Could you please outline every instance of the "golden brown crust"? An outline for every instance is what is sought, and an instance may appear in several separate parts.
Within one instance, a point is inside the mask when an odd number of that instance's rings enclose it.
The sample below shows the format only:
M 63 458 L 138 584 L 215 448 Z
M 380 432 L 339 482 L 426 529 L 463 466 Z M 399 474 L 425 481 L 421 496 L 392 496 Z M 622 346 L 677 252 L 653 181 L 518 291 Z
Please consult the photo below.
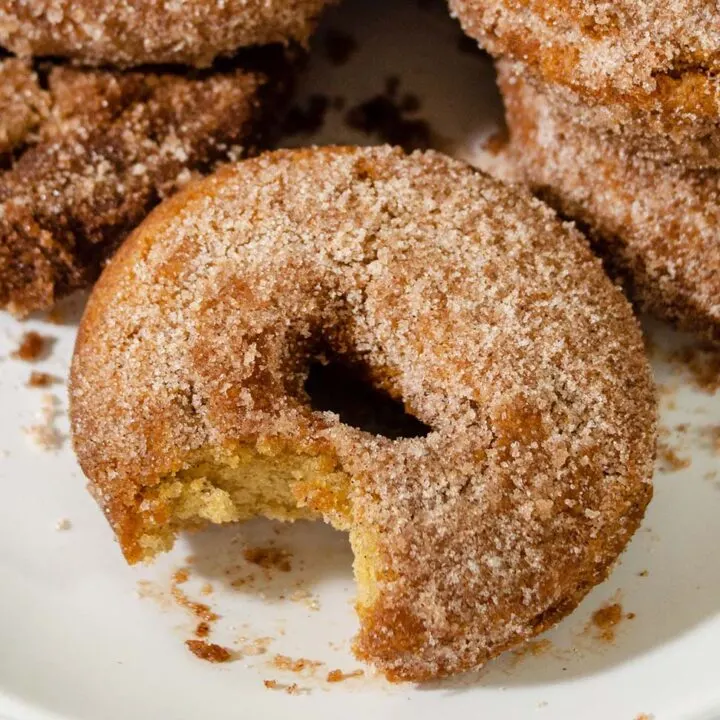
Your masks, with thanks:
M 646 114 L 655 114 L 666 119 L 681 118 L 686 124 L 696 119 L 702 125 L 714 123 L 717 134 L 717 119 L 720 114 L 720 13 L 715 0 L 618 0 L 612 3 L 585 0 L 450 0 L 451 7 L 466 31 L 496 56 L 506 56 L 526 63 L 534 74 L 545 82 L 566 86 L 581 96 L 586 103 L 622 107 Z
M 103 264 L 130 230 L 164 197 L 188 180 L 192 173 L 208 171 L 217 162 L 252 152 L 261 136 L 267 114 L 287 92 L 288 69 L 273 53 L 261 54 L 262 62 L 240 62 L 222 70 L 181 74 L 170 72 L 120 72 L 105 70 L 82 70 L 58 65 L 50 70 L 48 79 L 51 107 L 44 123 L 36 130 L 37 142 L 30 143 L 10 169 L 0 175 L 0 305 L 20 314 L 50 307 L 58 298 L 94 282 Z
M 93 291 L 79 333 L 70 376 L 71 414 L 75 449 L 95 495 L 127 551 L 143 529 L 145 501 L 161 478 L 190 463 L 194 450 L 241 443 L 331 457 L 350 478 L 351 542 L 371 573 L 372 592 L 359 603 L 361 626 L 355 650 L 394 679 L 422 680 L 470 669 L 560 620 L 604 576 L 637 527 L 651 494 L 655 433 L 655 396 L 641 336 L 629 305 L 604 274 L 583 237 L 542 204 L 446 156 L 376 147 L 281 151 L 226 167 L 162 204 L 119 250 Z M 302 389 L 310 360 L 321 348 L 363 365 L 433 429 L 427 437 L 392 440 L 346 426 L 332 413 L 313 411 Z
M 70 57 L 89 64 L 110 64 L 123 67 L 152 63 L 186 64 L 201 67 L 208 67 L 216 57 L 232 55 L 238 48 L 279 43 L 286 45 L 291 42 L 306 43 L 318 15 L 333 0 L 229 0 L 209 2 L 205 0 L 174 0 L 167 2 L 151 0 L 4 0 L 0 4 L 0 44 L 21 57 L 40 56 Z
M 716 170 L 692 170 L 677 164 L 659 164 L 638 157 L 620 142 L 598 134 L 573 122 L 567 115 L 570 110 L 517 74 L 509 63 L 500 62 L 499 73 L 511 136 L 509 155 L 530 187 L 567 216 L 582 222 L 589 230 L 598 251 L 605 257 L 612 272 L 622 279 L 633 298 L 644 308 L 684 328 L 698 333 L 715 343 L 720 342 L 720 244 L 717 237 L 720 224 L 720 173 Z

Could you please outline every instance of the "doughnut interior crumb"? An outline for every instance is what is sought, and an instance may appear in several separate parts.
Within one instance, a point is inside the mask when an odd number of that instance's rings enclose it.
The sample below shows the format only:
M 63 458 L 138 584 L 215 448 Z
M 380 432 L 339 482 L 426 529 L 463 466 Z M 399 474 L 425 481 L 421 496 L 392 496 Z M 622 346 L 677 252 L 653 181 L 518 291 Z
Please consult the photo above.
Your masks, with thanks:
M 304 507 L 300 507 L 291 487 L 310 481 L 319 488 L 349 485 L 348 477 L 332 471 L 334 463 L 323 458 L 302 457 L 286 453 L 278 455 L 264 455 L 249 446 L 240 446 L 230 451 L 202 450 L 188 467 L 163 477 L 143 503 L 143 516 L 146 520 L 146 532 L 138 539 L 142 557 L 146 560 L 171 547 L 175 537 L 181 529 L 198 526 L 208 521 L 216 524 L 234 522 L 258 516 L 284 521 L 318 518 L 316 514 Z
M 221 524 L 259 517 L 288 522 L 302 519 L 317 520 L 323 517 L 336 529 L 346 531 L 350 529 L 351 517 L 349 500 L 350 478 L 345 472 L 337 469 L 335 459 L 329 456 L 306 456 L 263 448 L 262 452 L 253 447 L 241 445 L 231 450 L 207 449 L 198 453 L 189 467 L 163 477 L 143 502 L 142 513 L 145 523 L 144 533 L 139 538 L 137 551 L 141 560 L 148 561 L 158 554 L 170 550 L 180 530 L 203 527 L 207 522 Z M 364 608 L 370 608 L 377 596 L 375 570 L 378 566 L 379 552 L 372 533 L 353 527 L 349 535 L 354 554 L 354 572 L 357 585 L 357 610 L 361 615 Z M 321 514 L 306 507 L 310 498 L 314 507 L 322 508 Z

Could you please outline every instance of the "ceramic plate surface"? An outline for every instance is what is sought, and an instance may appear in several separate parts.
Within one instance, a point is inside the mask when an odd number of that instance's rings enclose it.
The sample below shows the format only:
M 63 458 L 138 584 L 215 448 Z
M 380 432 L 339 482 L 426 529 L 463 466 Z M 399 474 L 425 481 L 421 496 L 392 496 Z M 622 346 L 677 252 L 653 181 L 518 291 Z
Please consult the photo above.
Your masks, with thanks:
M 574 614 L 523 652 L 508 653 L 477 673 L 423 688 L 385 683 L 352 657 L 348 644 L 356 629 L 348 538 L 319 523 L 282 526 L 260 520 L 185 537 L 153 566 L 127 567 L 102 515 L 86 491 L 68 441 L 65 379 L 83 299 L 64 304 L 61 326 L 39 318 L 20 323 L 3 314 L 0 323 L 0 718 L 17 720 L 215 720 L 230 718 L 304 719 L 405 718 L 533 718 L 631 720 L 646 715 L 661 720 L 720 718 L 720 394 L 702 388 L 690 362 L 670 358 L 689 341 L 657 324 L 647 325 L 661 397 L 662 446 L 655 481 L 655 494 L 644 523 L 609 579 L 592 592 Z M 406 121 L 426 120 L 433 145 L 473 162 L 496 127 L 501 113 L 487 58 L 469 50 L 442 5 L 404 0 L 350 0 L 325 18 L 299 95 L 303 107 L 318 92 L 331 100 L 320 134 L 293 136 L 285 144 L 372 142 L 379 140 L 347 126 L 345 115 L 355 106 L 397 84 L 397 99 L 406 93 L 419 99 L 420 109 L 401 115 Z M 185 648 L 199 621 L 180 600 L 205 603 L 221 618 L 212 624 L 211 640 L 232 650 L 234 661 L 217 665 L 199 660 Z M 54 339 L 48 354 L 34 365 L 10 358 L 22 334 L 30 329 Z M 287 554 L 290 570 L 264 569 L 243 559 L 244 548 L 273 547 Z M 328 59 L 328 33 L 337 46 L 337 30 L 351 34 L 357 45 L 343 65 Z M 606 636 L 590 621 L 594 612 L 609 604 L 619 604 L 623 618 Z M 63 380 L 44 390 L 25 386 L 32 369 L 46 371 Z M 37 426 L 53 427 L 61 446 L 53 452 L 36 447 Z M 329 684 L 327 672 L 362 670 L 365 675 Z M 310 661 L 300 673 L 285 669 L 288 661 L 279 656 Z M 182 567 L 190 568 L 187 582 L 173 583 Z

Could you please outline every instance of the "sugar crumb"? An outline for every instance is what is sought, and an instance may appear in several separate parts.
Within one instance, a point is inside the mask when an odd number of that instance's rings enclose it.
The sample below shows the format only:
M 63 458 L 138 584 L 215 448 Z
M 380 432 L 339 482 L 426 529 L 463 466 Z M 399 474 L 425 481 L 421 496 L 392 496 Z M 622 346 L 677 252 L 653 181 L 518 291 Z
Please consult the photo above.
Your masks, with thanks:
M 37 371 L 32 371 L 25 386 L 32 388 L 46 388 L 59 380 L 49 373 Z
M 214 643 L 210 643 L 204 640 L 190 639 L 185 641 L 186 646 L 197 658 L 213 663 L 222 663 L 229 662 L 233 657 L 232 653 L 229 649 Z
M 305 658 L 294 658 L 280 654 L 276 654 L 269 663 L 276 669 L 297 673 L 308 671 L 312 673 L 320 667 L 322 667 L 325 663 L 318 661 Z
M 350 679 L 364 676 L 364 670 L 359 669 L 346 673 L 338 669 L 328 671 L 326 678 L 327 682 L 332 683 L 341 682 Z
M 29 362 L 34 362 L 40 359 L 46 352 L 52 338 L 46 337 L 35 331 L 28 331 L 23 335 L 17 348 L 11 354 L 11 358 Z

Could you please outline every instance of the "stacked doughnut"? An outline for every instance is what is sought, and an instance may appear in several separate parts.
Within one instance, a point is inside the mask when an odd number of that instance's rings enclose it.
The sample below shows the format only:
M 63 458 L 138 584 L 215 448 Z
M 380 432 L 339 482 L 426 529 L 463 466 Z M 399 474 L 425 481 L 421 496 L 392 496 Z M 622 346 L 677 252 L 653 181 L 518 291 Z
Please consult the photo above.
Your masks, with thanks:
M 465 30 L 496 56 L 511 138 L 506 153 L 519 177 L 563 214 L 578 221 L 588 233 L 613 274 L 620 279 L 639 306 L 715 342 L 720 342 L 720 33 L 720 12 L 715 0 L 620 0 L 610 3 L 597 0 L 554 0 L 550 2 L 506 0 L 449 0 Z
M 266 141 L 279 107 L 287 97 L 297 48 L 305 44 L 321 10 L 330 0 L 230 0 L 220 3 L 191 0 L 158 3 L 153 0 L 100 1 L 92 0 L 12 0 L 0 3 L 0 49 L 15 55 L 0 60 L 0 306 L 19 315 L 51 307 L 57 299 L 91 284 L 120 243 L 160 200 L 176 191 L 194 175 L 211 171 L 218 163 L 252 154 Z

